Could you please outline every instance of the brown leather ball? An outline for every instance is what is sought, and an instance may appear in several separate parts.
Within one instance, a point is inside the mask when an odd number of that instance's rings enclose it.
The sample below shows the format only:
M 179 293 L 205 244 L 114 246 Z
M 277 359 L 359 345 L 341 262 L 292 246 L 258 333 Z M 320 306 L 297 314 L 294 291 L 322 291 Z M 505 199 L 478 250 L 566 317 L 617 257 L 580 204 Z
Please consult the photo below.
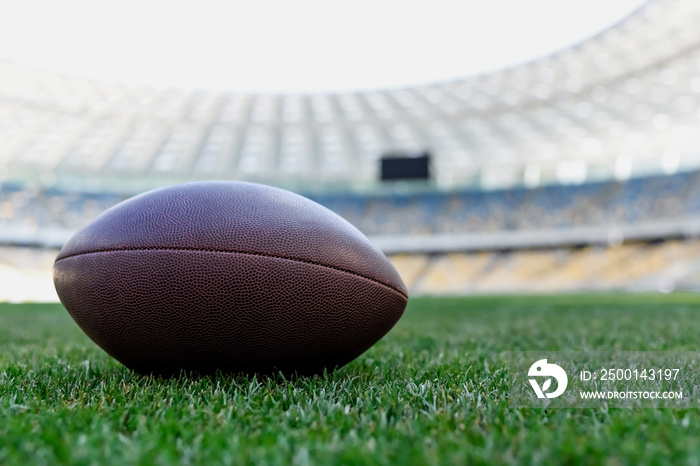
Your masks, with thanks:
M 84 332 L 109 354 L 128 367 L 142 373 L 177 374 L 183 370 L 209 374 L 213 371 L 311 374 L 333 369 L 352 361 L 384 336 L 401 317 L 407 302 L 407 289 L 391 263 L 362 233 L 338 215 L 308 199 L 284 190 L 252 183 L 219 181 L 182 184 L 155 190 L 133 197 L 111 208 L 73 236 L 61 250 L 54 265 L 54 283 L 61 301 Z

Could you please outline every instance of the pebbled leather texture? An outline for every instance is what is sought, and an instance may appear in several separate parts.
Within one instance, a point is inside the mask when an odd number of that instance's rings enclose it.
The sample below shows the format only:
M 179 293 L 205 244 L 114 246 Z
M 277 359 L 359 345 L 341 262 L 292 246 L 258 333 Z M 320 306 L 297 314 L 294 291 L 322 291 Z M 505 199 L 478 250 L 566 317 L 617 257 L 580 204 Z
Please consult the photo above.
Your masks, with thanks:
M 143 373 L 176 374 L 181 370 L 201 372 L 223 371 L 313 373 L 343 365 L 360 355 L 386 334 L 401 317 L 407 302 L 407 289 L 388 259 L 360 232 L 336 214 L 310 200 L 281 189 L 250 183 L 220 181 L 183 184 L 151 191 L 128 200 L 106 211 L 74 236 L 60 252 L 54 266 L 54 282 L 61 301 L 82 329 L 103 349 L 125 365 Z

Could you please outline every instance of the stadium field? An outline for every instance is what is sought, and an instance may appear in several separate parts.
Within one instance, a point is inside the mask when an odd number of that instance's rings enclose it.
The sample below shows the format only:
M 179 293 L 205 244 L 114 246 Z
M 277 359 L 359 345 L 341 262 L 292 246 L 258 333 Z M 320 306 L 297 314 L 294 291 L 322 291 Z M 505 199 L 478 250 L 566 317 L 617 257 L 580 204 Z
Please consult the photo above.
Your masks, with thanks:
M 700 415 L 697 409 L 513 409 L 508 407 L 507 350 L 697 350 L 700 337 L 700 296 L 692 294 L 591 294 L 579 295 L 446 298 L 412 298 L 405 316 L 390 334 L 349 366 L 321 377 L 290 379 L 216 375 L 208 378 L 186 377 L 165 380 L 136 375 L 109 358 L 80 331 L 60 305 L 0 304 L 0 464 L 391 464 L 700 464 Z

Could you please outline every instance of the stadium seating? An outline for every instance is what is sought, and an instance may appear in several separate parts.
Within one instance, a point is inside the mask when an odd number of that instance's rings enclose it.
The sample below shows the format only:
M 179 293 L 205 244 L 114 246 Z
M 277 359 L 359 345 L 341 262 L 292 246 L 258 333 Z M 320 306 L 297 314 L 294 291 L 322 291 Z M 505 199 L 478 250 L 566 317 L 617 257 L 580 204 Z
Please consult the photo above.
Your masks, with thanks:
M 368 235 L 426 235 L 440 233 L 486 232 L 510 230 L 528 230 L 548 228 L 566 228 L 594 225 L 634 224 L 639 222 L 686 218 L 700 213 L 700 171 L 666 176 L 656 176 L 629 180 L 623 183 L 613 181 L 580 185 L 559 185 L 532 189 L 520 188 L 487 192 L 471 191 L 401 195 L 393 194 L 358 195 L 313 195 L 313 199 L 340 214 Z M 85 193 L 41 190 L 31 186 L 0 185 L 0 226 L 13 226 L 28 230 L 51 227 L 73 230 L 83 225 L 100 212 L 122 200 L 126 196 L 109 193 Z
M 288 182 L 361 187 L 377 183 L 378 158 L 383 152 L 429 150 L 432 156 L 431 172 L 439 189 L 484 188 L 594 181 L 602 176 L 625 178 L 663 171 L 669 173 L 699 165 L 697 119 L 700 85 L 697 39 L 700 5 L 689 0 L 650 1 L 621 23 L 577 45 L 527 63 L 481 75 L 396 89 L 310 94 L 241 93 L 160 88 L 91 81 L 0 59 L 0 167 L 12 172 L 40 176 L 48 171 L 58 176 L 135 179 L 159 177 L 171 182 L 218 176 L 280 184 Z M 548 197 L 541 207 L 546 211 L 562 208 L 573 199 Z M 380 229 L 392 232 L 398 226 L 389 219 Z
M 667 0 L 649 2 L 620 24 L 579 44 L 532 62 L 484 74 L 407 88 L 308 95 L 285 95 L 149 88 L 85 80 L 0 59 L 0 274 L 6 285 L 0 289 L 0 300 L 8 298 L 10 289 L 31 289 L 35 270 L 44 270 L 61 241 L 109 207 L 147 187 L 213 178 L 259 181 L 292 188 L 335 211 L 374 239 L 417 239 L 504 234 L 531 238 L 547 230 L 550 235 L 595 227 L 610 235 L 607 242 L 582 239 L 565 247 L 551 243 L 548 248 L 526 245 L 416 252 L 391 256 L 413 293 L 455 293 L 592 289 L 669 289 L 670 285 L 692 289 L 700 279 L 695 263 L 700 261 L 700 147 L 700 51 L 697 38 L 700 3 Z M 430 151 L 432 179 L 427 183 L 382 185 L 377 172 L 382 152 Z M 675 230 L 638 242 L 626 232 L 651 228 L 665 222 L 676 225 Z M 22 279 L 14 287 L 9 270 Z M 625 226 L 625 238 L 613 230 Z
M 314 196 L 316 200 L 342 215 L 369 235 L 419 236 L 446 233 L 476 233 L 510 231 L 532 231 L 555 228 L 564 230 L 589 225 L 641 225 L 645 222 L 697 217 L 700 207 L 700 171 L 666 176 L 657 176 L 616 182 L 493 191 L 471 191 L 401 195 L 390 194 Z M 673 280 L 674 286 L 694 287 L 697 280 L 684 282 L 684 277 L 700 270 L 700 242 L 691 237 L 685 240 L 668 239 L 658 242 L 612 242 L 608 246 L 584 245 L 580 247 L 460 252 L 392 255 L 391 259 L 414 294 L 455 294 L 512 291 L 544 292 L 583 289 L 656 289 L 660 280 Z M 111 193 L 86 193 L 39 189 L 33 185 L 4 184 L 0 188 L 0 229 L 17 232 L 17 243 L 21 244 L 22 236 L 41 230 L 61 229 L 70 232 L 81 227 L 101 212 L 120 201 L 124 196 Z M 41 296 L 53 296 L 45 273 L 56 250 L 3 246 L 0 250 L 0 270 L 9 284 L 11 272 L 21 271 L 0 299 L 18 299 L 19 290 L 42 289 Z M 44 268 L 43 278 L 36 272 Z
M 659 243 L 633 243 L 610 247 L 559 248 L 536 250 L 489 251 L 475 253 L 453 253 L 430 256 L 426 254 L 389 256 L 406 283 L 411 294 L 422 294 L 517 293 L 542 293 L 572 291 L 599 290 L 656 291 L 668 292 L 674 289 L 697 289 L 697 277 L 700 272 L 700 240 L 669 240 Z

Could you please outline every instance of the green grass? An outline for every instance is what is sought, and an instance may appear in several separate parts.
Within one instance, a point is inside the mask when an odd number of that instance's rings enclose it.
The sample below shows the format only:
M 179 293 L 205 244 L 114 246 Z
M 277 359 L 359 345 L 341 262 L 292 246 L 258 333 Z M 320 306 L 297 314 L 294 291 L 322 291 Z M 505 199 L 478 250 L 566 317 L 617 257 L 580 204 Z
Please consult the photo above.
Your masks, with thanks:
M 87 338 L 59 305 L 0 305 L 0 464 L 315 464 L 700 464 L 700 414 L 697 409 L 510 409 L 507 403 L 506 351 L 517 350 L 697 350 L 700 337 L 700 296 L 685 294 L 659 295 L 580 295 L 412 299 L 406 314 L 389 336 L 348 366 L 326 376 L 293 380 L 220 376 L 205 378 L 157 379 L 135 375 L 108 357 Z

